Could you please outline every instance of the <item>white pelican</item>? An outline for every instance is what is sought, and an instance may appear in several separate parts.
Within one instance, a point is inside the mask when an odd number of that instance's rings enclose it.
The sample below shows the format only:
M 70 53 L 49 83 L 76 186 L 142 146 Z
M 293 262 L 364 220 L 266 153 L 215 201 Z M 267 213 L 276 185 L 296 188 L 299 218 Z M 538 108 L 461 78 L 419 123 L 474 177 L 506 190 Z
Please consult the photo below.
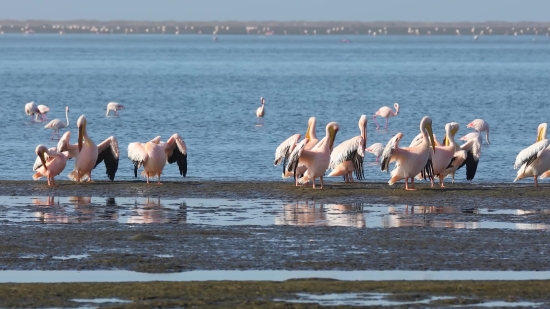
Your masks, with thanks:
M 371 153 L 376 156 L 376 162 L 379 162 L 379 158 L 382 154 L 385 147 L 382 143 L 375 143 L 365 149 L 366 152 Z
M 548 147 L 550 144 L 550 140 L 546 139 L 547 127 L 547 123 L 541 123 L 538 128 L 537 140 L 534 144 L 524 149 L 517 155 L 514 166 L 514 169 L 519 168 L 514 182 L 533 175 L 535 187 L 538 187 L 538 176 L 550 170 L 550 150 Z
M 274 165 L 277 165 L 283 162 L 283 171 L 282 178 L 292 177 L 294 174 L 294 167 L 288 166 L 288 170 L 286 169 L 289 157 L 297 155 L 297 151 L 296 147 L 299 137 L 296 140 L 296 134 L 286 140 L 280 145 L 278 147 L 275 153 L 275 158 Z M 319 141 L 316 135 L 316 117 L 310 117 L 308 121 L 308 126 L 305 135 L 304 140 L 307 139 L 304 148 L 306 150 L 311 150 Z M 296 168 L 296 175 L 302 175 L 306 170 L 305 165 L 298 165 Z
M 376 129 L 379 129 L 379 126 L 376 120 L 376 116 L 379 116 L 386 119 L 386 126 L 385 128 L 387 131 L 388 127 L 388 119 L 391 117 L 397 116 L 399 112 L 399 105 L 398 103 L 394 103 L 395 112 L 389 107 L 388 106 L 384 106 L 382 107 L 372 116 L 376 124 Z
M 187 171 L 187 152 L 186 145 L 180 135 L 176 133 L 171 136 L 166 142 L 160 142 L 161 137 L 157 136 L 152 140 L 146 143 L 133 142 L 128 145 L 128 158 L 134 163 L 134 174 L 137 178 L 137 171 L 139 167 L 143 166 L 144 168 L 142 175 L 146 177 L 148 184 L 149 182 L 149 178 L 156 176 L 158 177 L 158 184 L 161 184 L 160 177 L 167 162 L 171 164 L 177 162 L 180 174 L 185 178 Z
M 447 123 L 445 126 L 445 130 L 446 134 L 442 145 L 435 146 L 434 152 L 431 156 L 431 162 L 433 171 L 433 175 L 439 177 L 439 181 L 440 187 L 444 187 L 443 179 L 445 170 L 449 167 L 457 149 L 455 144 L 454 137 L 459 128 L 458 123 L 455 122 L 451 123 Z M 416 179 L 421 179 L 420 173 Z M 434 185 L 433 181 L 431 181 L 432 188 Z
M 423 139 L 423 133 L 419 133 L 411 142 L 409 146 L 410 147 L 416 146 L 422 143 Z M 433 134 L 435 146 L 439 146 L 443 145 L 437 140 L 436 134 Z M 431 147 L 431 143 L 430 141 L 430 145 Z
M 51 110 L 45 105 L 38 105 L 37 107 L 40 113 L 43 120 L 47 120 L 47 116 L 45 115 Z
M 487 144 L 490 144 L 489 139 L 489 126 L 487 122 L 485 120 L 481 119 L 475 119 L 467 125 L 467 128 L 472 128 L 476 131 L 480 133 L 484 131 L 485 131 Z
M 61 137 L 59 135 L 59 131 L 60 129 L 69 127 L 70 124 L 68 116 L 69 111 L 69 107 L 67 105 L 66 110 L 66 123 L 64 123 L 59 119 L 55 119 L 49 122 L 45 127 L 45 128 L 49 128 L 53 130 L 53 133 L 50 139 L 54 139 L 53 138 L 57 132 L 57 137 Z
M 124 109 L 124 107 L 123 105 L 116 102 L 111 102 L 107 104 L 107 111 L 106 116 L 109 116 L 110 112 L 110 111 L 114 111 L 115 115 L 115 116 L 119 116 L 118 112 L 116 111 Z
M 98 164 L 104 161 L 106 168 L 106 173 L 111 181 L 113 181 L 118 168 L 119 156 L 119 152 L 118 143 L 115 137 L 111 136 L 98 145 L 95 144 L 89 137 L 87 133 L 87 121 L 84 115 L 81 115 L 77 121 L 78 133 L 78 150 L 73 171 L 68 176 L 71 180 L 79 182 L 87 179 L 88 182 L 92 181 L 91 172 Z
M 468 141 L 460 146 L 456 145 L 456 151 L 452 161 L 449 167 L 445 170 L 444 175 L 452 177 L 452 183 L 454 183 L 456 171 L 466 165 L 466 180 L 472 181 L 476 173 L 481 153 L 481 143 L 482 143 L 480 134 L 478 132 L 474 132 L 468 134 L 460 139 Z
M 70 138 L 70 131 L 66 131 L 60 139 L 56 147 L 52 147 L 47 150 L 61 153 L 65 153 L 68 159 L 75 157 L 78 152 L 78 144 L 69 144 Z M 34 162 L 33 170 L 35 171 L 43 165 L 41 158 L 38 155 Z M 44 156 L 47 162 L 51 159 L 45 151 Z
M 40 122 L 44 122 L 42 121 L 44 120 L 42 115 L 36 104 L 35 105 L 34 101 L 27 103 L 25 105 L 25 113 L 30 116 L 32 120 L 32 116 L 36 116 L 35 117 L 34 121 L 38 122 L 38 117 L 40 117 Z
M 58 152 L 54 150 L 50 149 L 43 145 L 38 145 L 35 151 L 40 161 L 40 165 L 34 164 L 33 170 L 37 172 L 33 176 L 33 180 L 37 180 L 43 177 L 46 177 L 48 181 L 48 185 L 51 186 L 55 185 L 54 177 L 58 175 L 65 169 L 68 158 L 68 152 Z M 46 160 L 45 154 L 49 157 Z
M 313 184 L 313 188 L 315 188 L 315 178 L 320 178 L 321 190 L 323 187 L 323 177 L 330 163 L 330 155 L 339 126 L 336 122 L 332 122 L 326 125 L 326 136 L 314 147 L 310 150 L 303 149 L 308 142 L 307 138 L 300 142 L 296 147 L 293 153 L 289 159 L 287 171 L 294 170 L 294 176 L 296 181 L 296 185 L 307 182 L 311 180 Z M 303 164 L 307 170 L 299 180 L 296 167 L 300 164 Z
M 403 148 L 399 148 L 398 144 L 404 134 L 399 133 L 389 141 L 385 148 L 381 158 L 381 171 L 389 171 L 389 164 L 394 161 L 397 161 L 394 169 L 391 173 L 391 178 L 388 183 L 391 185 L 400 180 L 405 178 L 405 190 L 416 190 L 414 187 L 414 177 L 419 173 L 425 169 L 431 154 L 430 143 L 435 152 L 435 145 L 432 128 L 432 119 L 425 115 L 420 122 L 420 131 L 423 135 L 423 141 L 417 146 Z M 409 177 L 411 180 L 411 188 L 409 188 L 408 183 Z M 428 169 L 428 176 L 433 176 Z
M 360 135 L 354 137 L 343 142 L 334 148 L 330 156 L 330 161 L 329 168 L 332 170 L 328 177 L 335 176 L 344 176 L 344 182 L 353 182 L 353 178 L 352 173 L 355 172 L 355 175 L 358 180 L 364 179 L 363 163 L 364 161 L 364 150 L 366 146 L 367 135 L 366 137 L 367 115 L 362 115 L 359 120 L 358 124 L 360 131 Z

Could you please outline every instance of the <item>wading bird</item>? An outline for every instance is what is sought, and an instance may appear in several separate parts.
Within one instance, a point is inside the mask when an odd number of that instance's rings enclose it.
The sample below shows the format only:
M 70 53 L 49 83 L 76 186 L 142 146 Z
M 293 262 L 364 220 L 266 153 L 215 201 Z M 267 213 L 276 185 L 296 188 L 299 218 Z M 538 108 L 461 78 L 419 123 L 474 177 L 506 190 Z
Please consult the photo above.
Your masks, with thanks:
M 107 111 L 106 116 L 109 116 L 110 112 L 110 111 L 114 111 L 115 116 L 119 116 L 118 111 L 124 109 L 124 106 L 121 104 L 115 102 L 111 102 L 107 104 Z
M 430 144 L 435 153 L 435 145 L 432 128 L 432 119 L 425 115 L 420 122 L 420 131 L 423 135 L 423 140 L 419 145 L 411 147 L 399 148 L 398 144 L 403 136 L 402 132 L 397 134 L 387 143 L 381 158 L 381 171 L 389 171 L 389 164 L 394 161 L 397 161 L 395 167 L 391 173 L 391 178 L 388 183 L 391 185 L 400 180 L 405 179 L 405 190 L 416 190 L 414 186 L 414 177 L 423 170 L 429 177 L 433 177 L 433 173 L 430 169 L 425 170 L 431 155 Z M 409 177 L 411 180 L 411 186 L 409 189 L 408 182 Z
M 46 177 L 48 182 L 48 186 L 52 186 L 55 185 L 54 177 L 58 175 L 65 169 L 68 158 L 68 152 L 58 152 L 54 149 L 49 149 L 43 145 L 38 145 L 35 151 L 41 163 L 37 165 L 36 162 L 34 168 L 32 169 L 36 172 L 33 176 L 33 180 L 37 180 L 43 177 Z
M 69 107 L 67 105 L 66 110 L 66 123 L 64 123 L 59 119 L 55 119 L 49 122 L 45 127 L 53 130 L 53 133 L 50 139 L 53 139 L 56 133 L 59 139 L 60 135 L 59 137 L 59 131 L 60 129 L 69 127 L 70 124 L 68 116 L 69 111 Z
M 46 114 L 51 110 L 45 105 L 38 105 L 37 107 L 43 120 L 44 121 L 48 119 L 47 115 Z
M 95 144 L 89 137 L 87 131 L 87 121 L 85 116 L 81 115 L 77 121 L 78 133 L 78 137 L 77 150 L 74 169 L 68 176 L 71 180 L 79 182 L 86 180 L 92 181 L 91 172 L 99 163 L 104 162 L 106 169 L 106 173 L 111 181 L 113 181 L 118 168 L 119 156 L 119 152 L 118 143 L 115 137 L 111 136 L 98 145 Z
M 33 102 L 26 103 L 25 106 L 25 113 L 30 116 L 32 120 L 32 116 L 35 116 L 34 122 L 38 122 L 38 117 L 40 117 L 40 122 L 43 122 L 44 120 L 42 114 L 38 108 L 38 106 L 32 101 Z
M 490 144 L 489 139 L 489 126 L 487 122 L 485 120 L 481 119 L 474 119 L 473 121 L 467 124 L 467 128 L 473 128 L 476 132 L 480 133 L 484 131 L 485 131 L 486 135 L 486 140 L 487 144 Z M 466 136 L 462 138 L 461 139 L 461 140 L 466 137 Z M 468 133 L 471 134 L 473 133 Z
M 385 147 L 384 144 L 380 143 L 375 143 L 365 149 L 365 151 L 374 155 L 375 157 L 376 155 L 376 162 L 379 162 L 379 158 L 382 154 Z
M 297 145 L 301 135 L 299 134 L 295 134 L 286 140 L 278 146 L 275 152 L 275 158 L 274 165 L 276 166 L 283 162 L 283 171 L 282 176 L 283 178 L 292 177 L 294 174 L 294 169 L 286 170 L 289 156 L 296 155 L 292 152 L 296 151 L 296 145 Z M 305 135 L 304 139 L 308 140 L 303 149 L 309 150 L 313 148 L 319 141 L 316 135 L 316 117 L 310 117 L 308 121 L 308 126 Z M 302 175 L 306 169 L 304 165 L 297 165 L 297 175 Z
M 386 119 L 386 123 L 385 130 L 389 129 L 388 128 L 388 119 L 391 117 L 397 116 L 399 112 L 399 105 L 398 103 L 394 103 L 395 112 L 389 107 L 388 106 L 384 106 L 382 107 L 372 116 L 376 124 L 376 129 L 378 130 L 379 129 L 379 125 L 376 120 L 376 117 L 379 116 Z
M 550 140 L 546 139 L 547 129 L 547 123 L 541 123 L 538 127 L 537 131 L 538 131 L 536 142 L 530 146 L 524 149 L 517 155 L 514 166 L 514 169 L 519 169 L 516 177 L 513 182 L 515 182 L 524 178 L 533 176 L 534 180 L 534 186 L 538 188 L 538 176 L 550 170 L 550 148 L 549 150 Z M 543 175 L 547 177 L 548 173 Z
M 265 101 L 263 97 L 260 97 L 261 106 L 257 108 L 256 113 L 257 118 L 261 118 L 263 122 L 263 118 L 265 114 Z
M 367 135 L 366 137 L 367 115 L 362 115 L 359 120 L 358 124 L 360 131 L 360 135 L 356 136 L 341 143 L 332 150 L 330 157 L 330 163 L 329 168 L 332 170 L 328 177 L 335 176 L 344 176 L 344 182 L 353 182 L 353 177 L 352 173 L 355 172 L 356 180 L 364 180 L 364 174 L 363 166 L 364 158 L 364 152 L 366 145 Z
M 134 163 L 134 174 L 137 178 L 137 171 L 139 167 L 143 166 L 144 170 L 141 174 L 146 177 L 148 184 L 149 182 L 149 178 L 156 176 L 158 177 L 158 184 L 161 184 L 160 177 L 167 162 L 171 164 L 177 162 L 180 174 L 185 178 L 187 171 L 187 151 L 185 143 L 179 134 L 174 134 L 165 142 L 160 142 L 161 137 L 157 136 L 152 140 L 145 143 L 135 142 L 128 144 L 128 158 Z

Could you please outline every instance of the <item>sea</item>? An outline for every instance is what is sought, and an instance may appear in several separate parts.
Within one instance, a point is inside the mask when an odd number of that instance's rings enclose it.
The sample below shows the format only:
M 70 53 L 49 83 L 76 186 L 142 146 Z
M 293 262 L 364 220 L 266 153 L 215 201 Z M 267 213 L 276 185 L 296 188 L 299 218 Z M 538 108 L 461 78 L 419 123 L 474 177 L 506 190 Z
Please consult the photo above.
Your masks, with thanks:
M 208 35 L 14 35 L 0 35 L 0 180 L 32 180 L 36 145 L 56 146 L 57 141 L 50 140 L 52 131 L 44 128 L 45 123 L 32 123 L 24 111 L 24 104 L 31 101 L 49 106 L 48 118 L 65 120 L 65 106 L 69 106 L 69 129 L 72 143 L 76 143 L 77 132 L 76 121 L 81 114 L 87 116 L 89 136 L 98 144 L 112 135 L 117 138 L 120 148 L 120 161 L 115 180 L 134 180 L 132 163 L 127 157 L 127 145 L 132 142 L 146 142 L 159 135 L 164 141 L 176 132 L 180 134 L 188 147 L 188 171 L 186 179 L 180 176 L 176 164 L 166 165 L 163 175 L 165 181 L 213 180 L 288 181 L 281 178 L 282 167 L 273 165 L 275 148 L 292 134 L 305 134 L 308 118 L 317 117 L 317 136 L 324 137 L 326 123 L 336 121 L 340 126 L 335 145 L 359 134 L 358 119 L 363 114 L 368 116 L 367 145 L 379 142 L 384 144 L 399 131 L 404 134 L 401 146 L 406 146 L 419 132 L 419 122 L 424 115 L 432 117 L 434 132 L 440 141 L 444 137 L 444 124 L 455 121 L 460 124 L 457 139 L 473 130 L 465 128 L 475 118 L 485 119 L 490 125 L 490 145 L 483 144 L 479 166 L 473 184 L 513 182 L 516 172 L 513 167 L 516 154 L 536 141 L 538 124 L 548 121 L 550 108 L 550 40 L 544 36 L 481 36 L 478 41 L 469 36 L 265 36 L 252 35 L 220 36 L 216 42 Z M 382 106 L 392 106 L 397 101 L 400 105 L 399 115 L 390 119 L 388 130 L 378 130 L 371 116 Z M 381 171 L 372 154 L 365 154 L 365 182 L 390 180 L 389 174 Z M 112 101 L 125 105 L 119 117 L 106 117 L 106 104 Z M 260 123 L 254 114 L 260 104 L 260 96 L 265 98 L 265 117 Z M 94 180 L 108 180 L 102 163 L 92 173 Z M 73 159 L 58 179 L 66 179 L 75 164 Z M 464 170 L 459 170 L 456 182 L 466 182 Z M 340 176 L 326 181 L 343 181 Z M 385 120 L 377 119 L 382 126 Z

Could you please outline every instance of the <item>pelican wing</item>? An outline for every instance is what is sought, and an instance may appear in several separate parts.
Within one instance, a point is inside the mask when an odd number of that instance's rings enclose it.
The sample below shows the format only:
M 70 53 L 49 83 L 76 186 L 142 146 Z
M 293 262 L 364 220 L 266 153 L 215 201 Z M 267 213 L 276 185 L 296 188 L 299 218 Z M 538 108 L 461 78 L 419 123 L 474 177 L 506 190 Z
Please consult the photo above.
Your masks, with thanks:
M 480 138 L 475 137 L 471 139 L 467 142 L 459 147 L 466 152 L 466 159 L 458 166 L 457 170 L 461 168 L 466 164 L 466 180 L 472 180 L 475 176 L 477 169 L 481 153 L 481 145 Z
M 77 155 L 79 151 L 78 150 L 78 145 L 76 144 L 70 144 L 70 131 L 66 131 L 62 136 L 58 142 L 56 151 L 61 152 L 67 152 L 68 154 L 68 159 L 71 159 Z
M 35 171 L 39 169 L 39 168 L 43 166 L 42 161 L 39 159 L 41 158 L 37 156 L 34 163 L 33 167 L 33 171 Z M 44 153 L 44 157 L 46 161 L 47 163 L 49 159 L 50 158 L 47 153 Z M 53 151 L 57 151 L 57 149 L 56 147 L 53 147 L 48 149 L 48 150 Z
M 363 166 L 364 158 L 363 139 L 361 136 L 357 136 L 342 143 L 335 147 L 331 153 L 330 160 L 329 168 L 333 169 L 340 164 L 346 161 L 352 161 L 354 168 L 354 172 L 358 180 L 362 180 L 364 176 Z
M 282 161 L 283 165 L 283 174 L 289 157 L 295 148 L 301 136 L 301 134 L 294 134 L 278 146 L 275 152 L 275 158 L 274 165 L 276 166 L 280 164 Z
M 106 173 L 111 181 L 113 181 L 115 177 L 116 172 L 118 168 L 119 158 L 119 153 L 118 142 L 114 136 L 111 136 L 104 141 L 98 145 L 98 156 L 94 168 L 102 162 L 104 162 L 106 169 Z
M 134 174 L 136 178 L 137 176 L 137 171 L 139 167 L 143 165 L 146 160 L 148 159 L 148 155 L 143 144 L 138 142 L 133 142 L 135 143 L 130 143 L 128 146 L 128 158 L 133 162 L 134 166 Z
M 180 174 L 185 178 L 187 171 L 187 152 L 186 145 L 180 135 L 176 133 L 171 136 L 168 140 L 165 145 L 165 150 L 167 158 L 167 162 L 170 164 L 177 162 L 179 169 Z
M 298 143 L 290 155 L 288 159 L 286 171 L 291 172 L 295 172 L 297 165 L 298 167 L 300 152 L 305 146 L 309 140 L 308 138 L 304 138 L 300 143 Z
M 517 155 L 516 160 L 514 166 L 514 170 L 524 165 L 527 167 L 540 156 L 541 152 L 547 148 L 550 144 L 550 140 L 544 139 L 524 149 Z
M 385 171 L 389 172 L 389 166 L 392 161 L 393 161 L 392 158 L 399 146 L 399 142 L 403 134 L 399 133 L 391 139 L 389 141 L 384 149 L 380 159 L 381 163 L 381 171 Z

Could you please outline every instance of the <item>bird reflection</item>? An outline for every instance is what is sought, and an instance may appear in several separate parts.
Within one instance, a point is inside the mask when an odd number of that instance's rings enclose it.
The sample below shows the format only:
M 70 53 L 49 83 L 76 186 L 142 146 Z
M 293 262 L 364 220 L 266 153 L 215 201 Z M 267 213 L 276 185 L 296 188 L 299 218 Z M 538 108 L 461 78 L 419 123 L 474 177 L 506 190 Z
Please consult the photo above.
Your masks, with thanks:
M 275 224 L 278 225 L 315 226 L 345 226 L 362 228 L 366 226 L 364 214 L 361 212 L 358 213 L 353 211 L 361 210 L 361 206 L 354 205 L 332 204 L 318 204 L 306 202 L 302 203 L 297 202 L 295 203 L 287 204 L 283 205 L 283 212 L 277 215 L 275 219 Z
M 389 212 L 390 214 L 383 217 L 383 227 L 387 228 L 396 227 L 435 227 L 458 228 L 465 228 L 470 229 L 479 228 L 479 222 L 454 222 L 451 220 L 446 219 L 434 220 L 432 216 L 426 216 L 429 214 L 444 214 L 477 213 L 477 209 L 465 209 L 449 206 L 410 206 L 406 205 L 405 209 L 400 212 L 394 207 L 389 207 Z
M 135 214 L 128 217 L 128 223 L 164 223 L 169 222 L 165 215 L 163 211 L 161 202 L 160 197 L 156 199 L 148 197 L 142 205 L 138 204 L 137 199 L 135 202 Z M 142 206 L 143 208 L 138 207 Z
M 45 199 L 32 199 L 33 204 L 37 206 L 50 206 L 59 205 L 59 200 L 56 204 L 55 201 L 55 197 L 51 196 L 50 196 Z
M 91 197 L 69 196 L 71 197 L 68 197 L 68 201 L 76 206 L 82 206 L 89 205 L 91 202 Z

